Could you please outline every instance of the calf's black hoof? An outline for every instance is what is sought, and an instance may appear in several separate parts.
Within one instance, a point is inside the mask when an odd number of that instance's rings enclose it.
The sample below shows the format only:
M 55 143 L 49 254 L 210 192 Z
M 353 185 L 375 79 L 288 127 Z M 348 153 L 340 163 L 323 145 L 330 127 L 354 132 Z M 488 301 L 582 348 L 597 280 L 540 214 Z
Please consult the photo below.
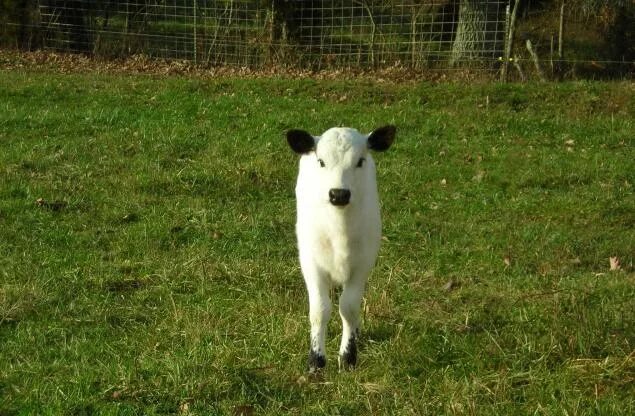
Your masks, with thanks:
M 341 370 L 351 370 L 355 368 L 357 361 L 357 347 L 355 339 L 351 338 L 345 351 L 339 358 L 339 366 Z
M 308 363 L 308 369 L 309 373 L 314 373 L 318 371 L 326 366 L 326 359 L 324 355 L 321 355 L 311 349 L 309 352 Z

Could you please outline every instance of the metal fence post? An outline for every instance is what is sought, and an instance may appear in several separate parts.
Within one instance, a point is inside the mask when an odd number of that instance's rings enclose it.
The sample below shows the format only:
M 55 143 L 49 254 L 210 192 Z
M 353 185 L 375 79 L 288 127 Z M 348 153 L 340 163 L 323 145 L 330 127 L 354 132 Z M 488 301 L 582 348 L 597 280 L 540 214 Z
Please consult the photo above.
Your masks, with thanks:
M 193 50 L 194 53 L 193 60 L 195 66 L 197 63 L 197 9 L 197 0 L 194 0 L 193 5 L 193 43 L 194 41 Z

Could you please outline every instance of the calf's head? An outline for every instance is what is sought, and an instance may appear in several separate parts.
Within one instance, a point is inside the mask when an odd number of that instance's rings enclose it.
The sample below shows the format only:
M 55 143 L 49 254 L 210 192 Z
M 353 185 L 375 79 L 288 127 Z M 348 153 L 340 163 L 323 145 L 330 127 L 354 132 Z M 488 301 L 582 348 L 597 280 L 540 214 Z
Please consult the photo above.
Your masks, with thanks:
M 287 141 L 292 150 L 301 155 L 299 185 L 311 188 L 311 192 L 317 193 L 318 199 L 323 199 L 338 207 L 344 207 L 361 198 L 356 194 L 375 184 L 375 164 L 368 150 L 385 151 L 390 147 L 395 137 L 396 130 L 394 126 L 389 125 L 377 129 L 366 135 L 350 128 L 331 128 L 319 136 L 313 136 L 304 130 L 291 130 L 287 132 Z

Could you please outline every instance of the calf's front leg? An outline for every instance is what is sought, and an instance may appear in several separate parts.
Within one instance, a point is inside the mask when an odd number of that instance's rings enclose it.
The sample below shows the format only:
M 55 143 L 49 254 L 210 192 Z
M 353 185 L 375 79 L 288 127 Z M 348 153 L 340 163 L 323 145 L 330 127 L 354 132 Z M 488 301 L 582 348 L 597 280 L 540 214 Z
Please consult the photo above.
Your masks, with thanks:
M 331 308 L 331 303 L 329 295 L 330 285 L 328 281 L 328 277 L 316 270 L 304 271 L 305 281 L 307 288 L 309 299 L 309 316 L 311 329 L 310 346 L 308 361 L 309 372 L 313 373 L 324 367 L 326 363 L 325 341 L 327 324 L 330 316 Z

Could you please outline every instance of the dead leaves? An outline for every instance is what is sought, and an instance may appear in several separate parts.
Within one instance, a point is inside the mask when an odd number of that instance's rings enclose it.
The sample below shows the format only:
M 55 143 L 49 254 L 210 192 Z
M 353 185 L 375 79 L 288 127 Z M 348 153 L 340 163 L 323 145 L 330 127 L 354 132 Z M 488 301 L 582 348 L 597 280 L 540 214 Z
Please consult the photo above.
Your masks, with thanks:
M 111 74 L 113 73 L 167 75 L 182 75 L 213 78 L 226 77 L 254 78 L 283 76 L 295 78 L 308 78 L 316 80 L 340 80 L 344 78 L 353 80 L 368 79 L 377 82 L 411 82 L 415 81 L 444 82 L 451 80 L 470 82 L 489 79 L 489 75 L 483 71 L 453 71 L 446 73 L 439 71 L 414 70 L 410 67 L 399 65 L 371 69 L 347 67 L 346 69 L 339 69 L 335 66 L 316 71 L 293 65 L 273 65 L 253 68 L 232 65 L 222 66 L 198 65 L 186 60 L 154 58 L 150 56 L 141 54 L 112 59 L 94 58 L 72 53 L 59 53 L 48 51 L 16 52 L 8 49 L 0 50 L 0 68 L 8 70 L 39 69 L 53 70 L 62 73 L 94 72 Z
M 596 271 L 594 276 L 602 276 L 607 274 L 606 266 L 599 264 L 592 265 L 585 261 L 579 257 L 575 257 L 567 259 L 552 259 L 537 263 L 538 265 L 537 271 L 542 276 L 550 274 L 559 274 L 568 273 L 573 268 L 587 267 L 592 268 L 589 272 L 593 272 L 593 267 Z M 629 272 L 633 269 L 632 263 L 628 264 L 624 264 L 620 257 L 616 256 L 611 256 L 607 259 L 608 263 L 608 272 L 615 273 L 624 271 Z M 518 263 L 523 264 L 523 259 L 517 255 L 513 258 L 511 254 L 506 254 L 502 256 L 503 269 L 506 270 Z

